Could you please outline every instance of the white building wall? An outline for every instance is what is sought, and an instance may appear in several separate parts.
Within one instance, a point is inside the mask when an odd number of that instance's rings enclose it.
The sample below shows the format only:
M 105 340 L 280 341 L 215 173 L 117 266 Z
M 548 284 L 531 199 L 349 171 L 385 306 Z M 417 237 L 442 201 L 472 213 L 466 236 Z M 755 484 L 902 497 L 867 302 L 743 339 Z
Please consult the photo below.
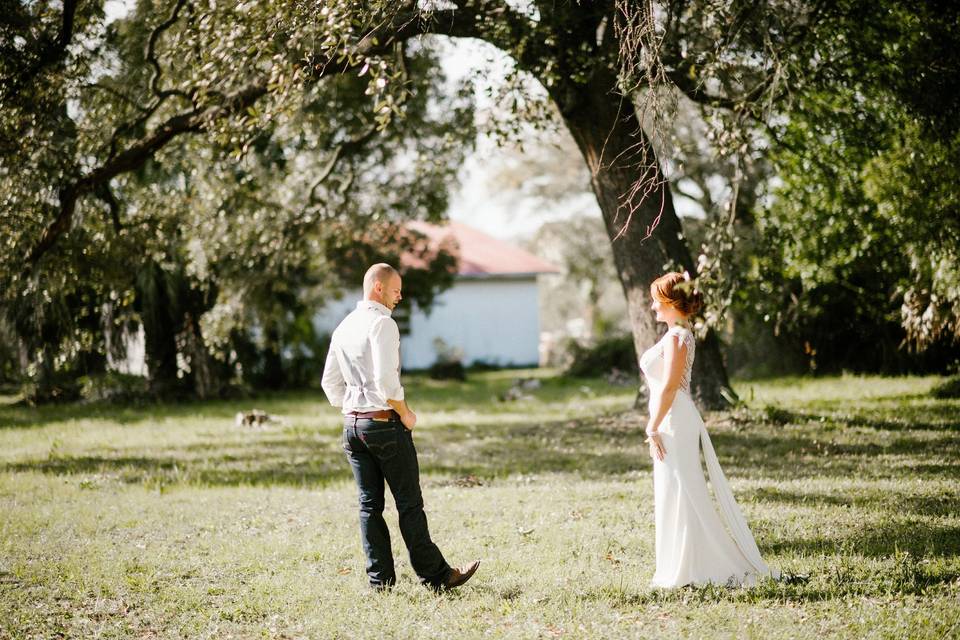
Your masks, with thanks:
M 426 368 L 436 361 L 435 338 L 441 338 L 447 345 L 462 350 L 464 364 L 480 361 L 500 365 L 537 365 L 539 358 L 539 304 L 536 278 L 532 276 L 524 279 L 461 279 L 436 299 L 429 317 L 417 308 L 412 315 L 410 335 L 405 337 L 401 345 L 403 366 L 410 368 Z
M 537 365 L 539 361 L 539 310 L 537 280 L 535 276 L 513 279 L 458 279 L 454 285 L 436 298 L 429 315 L 415 308 L 410 317 L 410 334 L 402 337 L 401 344 L 402 366 L 407 369 L 423 369 L 433 364 L 438 356 L 433 342 L 440 337 L 448 347 L 460 349 L 465 365 L 479 361 L 499 365 Z M 353 309 L 361 296 L 361 291 L 350 292 L 341 300 L 332 302 L 314 319 L 318 331 L 331 332 L 343 317 Z
M 125 358 L 121 360 L 113 359 L 108 349 L 107 356 L 108 369 L 122 373 L 146 377 L 148 373 L 145 357 L 145 332 L 142 325 L 138 325 L 138 329 L 134 334 L 125 330 L 119 334 L 125 346 Z
M 356 303 L 362 299 L 362 289 L 359 288 L 355 290 L 348 291 L 344 294 L 343 298 L 338 300 L 334 299 L 328 301 L 326 305 L 314 316 L 313 321 L 314 328 L 318 334 L 331 334 L 336 327 L 343 319 L 348 314 L 356 307 Z

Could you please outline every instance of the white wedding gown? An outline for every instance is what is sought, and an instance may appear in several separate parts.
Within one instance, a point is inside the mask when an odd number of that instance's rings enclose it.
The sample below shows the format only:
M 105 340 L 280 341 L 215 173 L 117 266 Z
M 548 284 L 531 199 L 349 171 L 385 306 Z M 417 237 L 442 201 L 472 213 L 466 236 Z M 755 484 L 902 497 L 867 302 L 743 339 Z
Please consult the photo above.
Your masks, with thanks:
M 656 523 L 656 571 L 650 586 L 666 588 L 709 583 L 732 586 L 750 586 L 762 577 L 779 578 L 779 572 L 770 569 L 761 557 L 754 539 L 735 500 L 718 461 L 703 421 L 690 395 L 690 381 L 695 349 L 695 338 L 689 330 L 675 325 L 659 342 L 644 353 L 639 361 L 652 397 L 665 383 L 664 344 L 675 336 L 687 347 L 685 372 L 671 407 L 659 428 L 666 454 L 663 461 L 654 460 L 655 519 Z M 700 460 L 701 443 L 712 487 L 720 509 L 719 514 L 709 493 Z

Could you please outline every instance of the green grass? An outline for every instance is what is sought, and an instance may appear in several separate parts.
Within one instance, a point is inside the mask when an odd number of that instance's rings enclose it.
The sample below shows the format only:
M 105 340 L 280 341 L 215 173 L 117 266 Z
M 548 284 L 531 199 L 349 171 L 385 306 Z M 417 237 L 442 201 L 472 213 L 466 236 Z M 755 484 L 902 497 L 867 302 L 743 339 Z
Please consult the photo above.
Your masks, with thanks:
M 707 416 L 714 444 L 766 559 L 773 565 L 808 578 L 736 590 L 709 588 L 656 591 L 646 587 L 654 568 L 651 466 L 642 441 L 642 416 L 629 410 L 635 392 L 596 381 L 563 380 L 538 371 L 544 384 L 530 399 L 506 403 L 495 400 L 521 372 L 475 373 L 467 384 L 406 379 L 408 396 L 421 417 L 416 436 L 432 533 L 452 564 L 482 558 L 480 573 L 461 591 L 437 596 L 417 585 L 397 534 L 394 543 L 400 581 L 390 594 L 367 592 L 357 524 L 356 491 L 340 448 L 338 417 L 318 393 L 286 393 L 251 400 L 137 407 L 66 406 L 31 409 L 0 402 L 0 638 L 66 637 L 146 638 L 445 637 L 574 638 L 722 637 L 739 638 L 942 638 L 960 635 L 960 400 L 936 400 L 928 393 L 943 379 L 844 377 L 743 383 L 736 388 L 748 406 Z M 234 427 L 235 411 L 255 407 L 283 417 L 283 423 L 257 430 Z M 392 504 L 387 519 L 398 534 Z

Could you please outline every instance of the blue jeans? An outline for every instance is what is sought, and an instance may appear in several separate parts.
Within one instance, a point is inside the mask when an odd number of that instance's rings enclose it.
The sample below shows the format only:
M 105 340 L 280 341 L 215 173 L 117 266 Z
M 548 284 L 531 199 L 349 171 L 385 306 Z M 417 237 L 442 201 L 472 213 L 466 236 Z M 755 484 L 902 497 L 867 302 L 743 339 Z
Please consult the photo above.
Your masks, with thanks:
M 419 480 L 419 466 L 411 432 L 404 427 L 398 418 L 387 420 L 361 419 L 345 415 L 342 443 L 359 489 L 360 527 L 363 546 L 367 559 L 367 572 L 371 586 L 380 587 L 392 585 L 396 580 L 389 530 L 383 517 L 385 502 L 385 481 L 393 494 L 399 516 L 400 530 L 409 554 L 412 567 L 422 583 L 437 588 L 448 576 L 450 568 L 440 551 L 430 538 Z

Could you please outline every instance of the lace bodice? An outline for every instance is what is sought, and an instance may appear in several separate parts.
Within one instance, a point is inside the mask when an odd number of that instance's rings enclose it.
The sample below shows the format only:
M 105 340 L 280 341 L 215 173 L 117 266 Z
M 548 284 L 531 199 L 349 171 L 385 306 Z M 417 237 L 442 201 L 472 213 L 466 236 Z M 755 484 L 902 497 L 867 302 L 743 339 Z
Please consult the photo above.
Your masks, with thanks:
M 645 351 L 640 360 L 640 367 L 648 382 L 662 385 L 666 379 L 666 374 L 664 370 L 664 349 L 667 341 L 676 336 L 682 345 L 686 345 L 686 362 L 679 389 L 690 394 L 690 383 L 695 354 L 696 342 L 693 334 L 689 329 L 675 325 L 654 345 Z

